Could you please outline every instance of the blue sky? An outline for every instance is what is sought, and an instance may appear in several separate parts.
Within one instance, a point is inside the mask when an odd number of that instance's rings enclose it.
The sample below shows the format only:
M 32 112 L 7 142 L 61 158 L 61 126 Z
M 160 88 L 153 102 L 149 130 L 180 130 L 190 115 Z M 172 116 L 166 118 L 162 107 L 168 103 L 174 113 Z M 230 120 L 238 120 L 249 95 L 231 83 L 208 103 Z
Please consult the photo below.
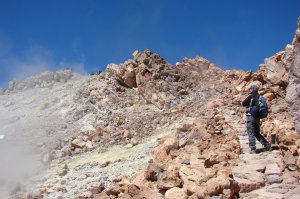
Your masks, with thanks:
M 149 49 L 159 54 L 172 64 L 186 57 L 202 56 L 226 69 L 257 70 L 258 66 L 266 58 L 285 48 L 286 44 L 291 42 L 297 26 L 297 20 L 300 15 L 300 0 L 253 0 L 249 1 L 243 0 L 58 0 L 25 0 L 0 0 L 0 87 L 5 87 L 8 80 L 15 78 L 19 79 L 46 70 L 53 70 L 70 67 L 80 72 L 88 73 L 99 70 L 104 70 L 108 63 L 120 63 L 132 57 L 132 52 L 136 49 L 140 50 Z

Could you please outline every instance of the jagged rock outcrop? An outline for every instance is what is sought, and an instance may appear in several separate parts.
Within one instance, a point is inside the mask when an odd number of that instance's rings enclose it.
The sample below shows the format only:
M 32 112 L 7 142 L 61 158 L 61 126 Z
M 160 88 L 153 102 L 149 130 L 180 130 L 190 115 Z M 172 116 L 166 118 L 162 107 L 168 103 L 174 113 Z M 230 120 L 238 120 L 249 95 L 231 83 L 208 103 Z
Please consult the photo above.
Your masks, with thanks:
M 190 88 L 191 88 L 197 84 L 201 74 L 208 70 L 211 63 L 207 60 L 201 57 L 197 57 L 196 59 L 185 59 L 183 63 L 178 64 L 177 67 L 171 65 L 158 55 L 148 50 L 141 53 L 137 51 L 133 52 L 134 60 L 129 60 L 119 65 L 113 64 L 107 65 L 106 75 L 106 79 L 113 78 L 120 86 L 130 88 L 137 88 L 139 93 L 147 103 L 152 103 L 160 109 L 169 108 L 172 106 L 171 102 L 178 97 L 188 94 Z M 187 67 L 190 74 L 187 75 Z
M 300 17 L 298 20 L 298 28 L 292 43 L 293 48 L 292 55 L 292 60 L 289 67 L 290 68 L 289 75 L 289 84 L 287 90 L 286 100 L 290 105 L 290 110 L 292 114 L 293 118 L 295 122 L 295 127 L 297 132 L 300 133 L 300 113 L 299 109 L 300 105 Z

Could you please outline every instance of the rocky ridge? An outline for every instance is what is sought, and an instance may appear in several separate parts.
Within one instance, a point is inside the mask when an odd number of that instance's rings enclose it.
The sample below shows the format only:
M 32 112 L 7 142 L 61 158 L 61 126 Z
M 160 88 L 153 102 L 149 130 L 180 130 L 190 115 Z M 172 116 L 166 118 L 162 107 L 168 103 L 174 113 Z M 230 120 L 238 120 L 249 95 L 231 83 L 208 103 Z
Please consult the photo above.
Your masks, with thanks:
M 77 91 L 70 112 L 74 120 L 82 124 L 82 128 L 73 137 L 62 140 L 49 152 L 43 155 L 44 164 L 53 160 L 49 167 L 48 174 L 43 181 L 37 180 L 34 184 L 40 189 L 31 193 L 15 193 L 20 198 L 172 198 L 180 199 L 209 198 L 297 198 L 300 191 L 300 158 L 300 137 L 298 125 L 298 98 L 299 34 L 299 26 L 292 44 L 287 46 L 286 50 L 266 59 L 257 72 L 224 71 L 200 56 L 194 59 L 185 59 L 174 67 L 158 55 L 147 50 L 141 53 L 137 51 L 133 53 L 134 58 L 119 65 L 109 65 L 106 72 L 89 78 Z M 240 105 L 253 81 L 261 86 L 261 93 L 267 100 L 270 107 L 270 116 L 262 121 L 262 133 L 280 150 L 268 151 L 258 154 L 249 154 L 245 132 L 245 125 L 242 119 L 245 111 Z M 116 145 L 115 151 L 111 146 Z

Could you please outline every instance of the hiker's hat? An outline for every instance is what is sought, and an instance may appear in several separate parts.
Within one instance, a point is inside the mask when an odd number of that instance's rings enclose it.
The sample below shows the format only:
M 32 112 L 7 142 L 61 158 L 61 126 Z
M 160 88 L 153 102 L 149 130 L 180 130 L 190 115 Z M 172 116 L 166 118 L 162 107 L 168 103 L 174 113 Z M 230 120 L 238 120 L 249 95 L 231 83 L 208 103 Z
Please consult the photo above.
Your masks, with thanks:
M 257 90 L 260 88 L 255 84 L 252 84 L 250 87 L 250 89 Z

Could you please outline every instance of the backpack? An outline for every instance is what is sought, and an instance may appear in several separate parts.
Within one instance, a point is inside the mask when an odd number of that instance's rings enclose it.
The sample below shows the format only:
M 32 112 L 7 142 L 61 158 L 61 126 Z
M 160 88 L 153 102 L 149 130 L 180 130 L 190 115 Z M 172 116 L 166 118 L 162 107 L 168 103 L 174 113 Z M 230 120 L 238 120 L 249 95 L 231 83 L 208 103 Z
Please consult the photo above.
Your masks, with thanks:
M 258 96 L 260 97 L 252 98 L 250 104 L 250 108 L 249 113 L 255 118 L 266 118 L 268 114 L 268 106 L 266 100 L 263 96 Z

